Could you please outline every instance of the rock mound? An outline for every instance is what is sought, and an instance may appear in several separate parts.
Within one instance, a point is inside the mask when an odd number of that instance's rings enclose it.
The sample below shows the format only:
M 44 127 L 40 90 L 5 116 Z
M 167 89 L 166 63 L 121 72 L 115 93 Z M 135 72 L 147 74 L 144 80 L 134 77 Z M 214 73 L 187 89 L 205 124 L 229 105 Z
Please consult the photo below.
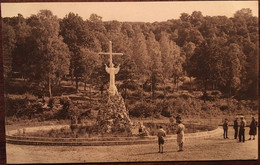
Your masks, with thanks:
M 103 99 L 104 99 L 102 106 L 99 111 L 98 114 L 97 119 L 97 123 L 100 128 L 101 133 L 108 133 L 125 132 L 131 135 L 131 131 L 130 126 L 132 125 L 131 121 L 129 117 L 129 113 L 126 109 L 122 96 L 119 94 L 112 96 L 111 96 L 107 93 Z

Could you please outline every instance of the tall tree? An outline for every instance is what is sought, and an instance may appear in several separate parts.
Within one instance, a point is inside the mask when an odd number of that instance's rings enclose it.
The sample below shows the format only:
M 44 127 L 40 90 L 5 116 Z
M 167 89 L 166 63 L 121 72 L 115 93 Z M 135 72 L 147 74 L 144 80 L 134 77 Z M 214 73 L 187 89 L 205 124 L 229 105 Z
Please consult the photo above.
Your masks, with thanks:
M 177 88 L 178 91 L 178 85 L 179 79 L 183 74 L 183 65 L 185 61 L 185 56 L 182 54 L 181 53 L 180 47 L 178 45 L 177 46 L 175 42 L 171 42 L 171 54 L 173 57 L 173 64 L 172 62 L 173 68 L 173 75 L 172 75 L 174 78 L 174 82 Z
M 90 101 L 91 103 L 91 92 L 92 86 L 94 82 L 93 79 L 95 79 L 94 75 L 95 73 L 95 71 L 101 64 L 100 56 L 96 53 L 92 52 L 87 49 L 82 49 L 81 51 L 82 55 L 81 55 L 82 57 L 83 73 L 82 72 L 83 79 L 85 86 L 84 85 L 84 90 L 86 90 L 86 83 L 88 82 L 90 85 L 89 91 Z
M 195 51 L 196 46 L 195 45 L 194 43 L 190 42 L 188 43 L 184 43 L 186 44 L 182 47 L 182 51 L 180 51 L 184 54 L 182 55 L 185 56 L 185 61 L 183 65 L 183 68 L 187 75 L 188 76 L 190 77 L 190 90 L 192 89 L 191 76 L 191 71 L 195 68 L 192 68 L 193 66 L 190 60 L 191 60 L 192 57 Z
M 81 17 L 76 14 L 72 13 L 69 13 L 69 14 L 65 16 L 66 17 L 62 19 L 60 23 L 61 25 L 61 30 L 60 34 L 64 37 L 64 42 L 68 45 L 69 49 L 72 53 L 71 55 L 70 68 L 70 72 L 72 80 L 73 81 L 75 76 L 76 87 L 76 91 L 78 91 L 78 84 L 80 80 L 80 77 L 82 77 L 84 72 L 84 67 L 82 62 L 84 53 L 82 51 L 84 46 L 85 47 L 90 48 L 94 48 L 95 46 L 95 41 L 96 41 L 93 36 L 88 30 L 86 24 Z
M 57 17 L 53 15 L 51 11 L 47 10 L 42 10 L 36 15 L 32 15 L 29 19 L 29 24 L 32 28 L 32 35 L 30 38 L 30 42 L 33 46 L 29 55 L 30 77 L 33 80 L 38 82 L 44 86 L 44 88 L 48 86 L 49 96 L 52 97 L 52 88 L 53 84 L 57 78 L 61 78 L 68 73 L 69 66 L 70 54 L 69 50 L 67 46 L 63 41 L 62 37 L 59 36 L 59 22 Z
M 9 25 L 3 22 L 2 25 L 3 29 L 2 30 L 3 37 L 2 35 L 3 43 L 3 57 L 4 77 L 5 79 L 10 76 L 10 74 L 12 70 L 13 57 L 12 55 L 15 48 L 16 40 L 15 36 L 15 32 L 13 28 Z
M 22 77 L 27 77 L 26 72 L 28 65 L 27 65 L 29 50 L 30 52 L 30 46 L 28 42 L 29 38 L 31 35 L 31 28 L 27 25 L 26 20 L 21 14 L 18 14 L 17 21 L 17 22 L 14 26 L 14 28 L 16 36 L 17 41 L 15 51 L 14 49 L 13 55 L 14 59 L 13 64 L 13 70 L 22 74 Z
M 229 45 L 227 53 L 229 55 L 223 60 L 225 60 L 225 64 L 226 68 L 225 72 L 227 77 L 226 80 L 226 86 L 229 90 L 229 96 L 233 96 L 232 95 L 233 92 L 237 92 L 241 87 L 241 79 L 243 75 L 243 69 L 245 65 L 244 63 L 246 62 L 245 60 L 246 58 L 239 45 L 233 43 Z
M 143 33 L 142 33 L 136 29 L 136 31 L 137 31 L 133 40 L 133 51 L 132 58 L 134 61 L 137 67 L 137 73 L 135 74 L 139 75 L 141 79 L 138 81 L 141 83 L 142 91 L 141 97 L 143 101 L 143 89 L 144 84 L 149 78 L 151 74 L 149 68 L 151 65 L 151 60 L 149 56 L 148 55 L 146 41 L 144 36 Z
M 156 87 L 157 83 L 160 83 L 162 80 L 162 76 L 163 68 L 162 59 L 161 55 L 160 46 L 159 42 L 156 41 L 153 32 L 150 32 L 147 41 L 147 45 L 148 55 L 150 56 L 151 62 L 151 78 L 150 76 L 151 86 L 152 98 L 154 98 Z

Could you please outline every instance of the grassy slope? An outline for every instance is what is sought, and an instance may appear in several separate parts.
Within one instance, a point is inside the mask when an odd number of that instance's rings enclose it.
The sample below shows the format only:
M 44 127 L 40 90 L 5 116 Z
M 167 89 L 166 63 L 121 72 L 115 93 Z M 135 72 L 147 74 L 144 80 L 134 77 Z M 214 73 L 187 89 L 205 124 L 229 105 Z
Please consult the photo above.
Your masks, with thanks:
M 202 110 L 198 110 L 202 112 L 196 114 L 192 113 L 184 115 L 184 123 L 196 123 L 206 125 L 212 125 L 221 124 L 224 118 L 228 118 L 230 122 L 240 113 L 239 111 L 231 112 L 223 112 L 216 110 L 212 109 L 205 112 Z M 84 84 L 81 83 L 79 84 L 80 94 L 76 94 L 74 89 L 70 82 L 63 82 L 63 96 L 73 97 L 75 102 L 84 103 L 82 104 L 89 102 L 89 85 L 87 85 L 87 89 L 88 90 L 84 91 Z M 26 84 L 26 82 L 20 80 L 12 83 L 13 88 L 7 96 L 12 99 L 22 99 L 26 97 L 31 98 L 36 98 L 36 96 L 27 92 L 31 90 L 18 90 L 23 88 Z M 168 96 L 170 97 L 181 98 L 185 95 L 190 95 L 192 99 L 187 100 L 183 99 L 180 101 L 186 102 L 190 101 L 191 102 L 198 102 L 198 101 L 203 103 L 203 101 L 199 99 L 201 92 L 198 91 L 191 94 L 187 91 L 181 90 L 173 93 L 169 91 Z M 161 122 L 169 122 L 168 118 L 163 116 L 159 116 L 161 117 L 156 119 L 152 117 L 144 118 L 139 117 L 137 118 L 132 117 L 132 121 L 156 122 L 160 123 Z M 26 126 L 33 126 L 38 124 L 37 120 L 33 121 L 24 120 L 16 121 L 12 122 L 13 127 L 17 127 L 17 125 Z M 226 99 L 218 99 L 215 101 L 207 101 L 205 105 L 206 107 L 208 106 L 209 108 L 214 105 L 225 105 L 228 103 Z M 255 113 L 257 119 L 257 111 L 253 111 L 249 111 L 250 107 L 246 107 L 249 109 L 244 110 L 243 114 L 247 114 L 246 118 L 248 122 L 251 121 L 251 116 L 252 112 Z M 92 88 L 92 99 L 97 100 L 99 96 L 98 90 Z M 46 121 L 41 124 L 58 123 L 62 122 L 69 123 L 69 121 L 59 121 L 56 120 L 52 121 Z M 149 99 L 149 92 L 145 92 L 145 96 L 146 94 Z M 156 99 L 155 102 L 160 102 L 162 99 Z M 162 91 L 157 91 L 158 95 L 162 93 Z M 234 105 L 237 104 L 235 99 L 234 101 Z M 95 116 L 97 111 L 93 111 Z M 12 118 L 7 118 L 7 120 L 12 120 Z M 137 93 L 133 91 L 128 93 Z M 140 98 L 135 101 L 140 101 Z M 168 84 L 169 87 L 172 84 Z M 190 104 L 187 103 L 183 105 Z

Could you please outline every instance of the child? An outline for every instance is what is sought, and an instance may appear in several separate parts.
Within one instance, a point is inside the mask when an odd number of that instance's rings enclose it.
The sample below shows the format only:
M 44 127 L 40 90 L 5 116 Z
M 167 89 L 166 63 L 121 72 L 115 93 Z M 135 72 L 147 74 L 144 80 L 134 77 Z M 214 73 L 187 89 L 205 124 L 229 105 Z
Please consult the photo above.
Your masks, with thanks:
M 178 123 L 177 129 L 177 133 L 176 131 L 177 135 L 177 143 L 179 147 L 178 153 L 179 152 L 183 151 L 184 135 L 185 126 L 182 124 L 182 120 L 180 116 L 177 116 L 176 119 L 177 125 Z
M 157 134 L 158 138 L 159 152 L 159 153 L 163 153 L 164 138 L 166 135 L 166 133 L 163 129 L 161 125 L 160 128 L 158 132 L 158 136 Z
M 224 123 L 223 124 L 224 135 L 224 139 L 226 139 L 227 138 L 228 140 L 228 119 L 225 119 Z

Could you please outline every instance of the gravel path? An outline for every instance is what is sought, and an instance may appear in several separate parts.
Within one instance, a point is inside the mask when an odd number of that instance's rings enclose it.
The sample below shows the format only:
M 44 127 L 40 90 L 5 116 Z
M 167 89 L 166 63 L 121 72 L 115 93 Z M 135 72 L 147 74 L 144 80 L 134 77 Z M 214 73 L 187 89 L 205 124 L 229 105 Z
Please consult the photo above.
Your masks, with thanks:
M 249 137 L 248 132 L 248 128 L 246 129 L 246 143 L 239 143 L 233 139 L 233 129 L 229 128 L 229 139 L 223 139 L 222 133 L 215 137 L 200 139 L 186 139 L 183 152 L 177 152 L 177 146 L 176 141 L 170 141 L 165 144 L 164 153 L 162 154 L 158 153 L 158 147 L 157 143 L 153 144 L 130 145 L 120 146 L 36 146 L 16 145 L 8 144 L 6 145 L 7 151 L 7 163 L 57 163 L 86 162 L 117 162 L 121 161 L 126 162 L 132 162 L 136 161 L 140 162 L 145 161 L 177 161 L 208 160 L 226 160 L 257 159 L 258 155 L 258 138 L 255 140 L 247 140 Z

